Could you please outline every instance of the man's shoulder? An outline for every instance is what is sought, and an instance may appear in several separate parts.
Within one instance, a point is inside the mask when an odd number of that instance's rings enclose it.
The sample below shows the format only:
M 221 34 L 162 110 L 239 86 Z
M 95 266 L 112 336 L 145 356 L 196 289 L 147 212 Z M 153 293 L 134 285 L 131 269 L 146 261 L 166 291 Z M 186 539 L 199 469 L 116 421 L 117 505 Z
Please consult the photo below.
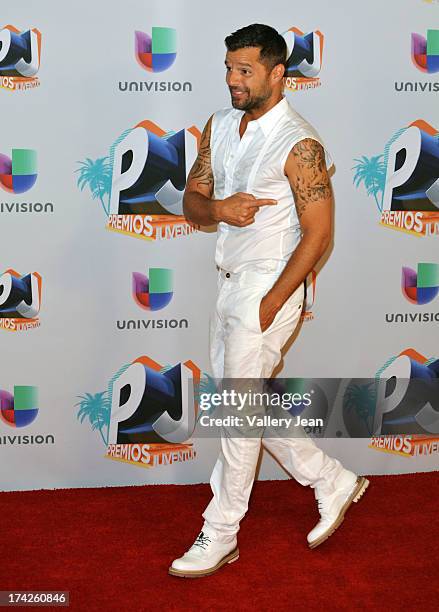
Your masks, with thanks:
M 313 125 L 289 104 L 288 104 L 285 116 L 286 123 L 293 129 L 297 129 L 308 130 L 312 133 L 316 131 Z
M 288 147 L 291 148 L 299 142 L 305 139 L 310 138 L 320 143 L 324 149 L 327 168 L 330 168 L 333 163 L 332 158 L 327 149 L 322 139 L 314 126 L 294 109 L 289 104 L 286 116 L 286 124 L 282 131 L 285 139 L 288 143 Z
M 213 121 L 218 122 L 227 118 L 232 118 L 240 114 L 241 111 L 238 110 L 232 107 L 223 107 L 212 114 Z

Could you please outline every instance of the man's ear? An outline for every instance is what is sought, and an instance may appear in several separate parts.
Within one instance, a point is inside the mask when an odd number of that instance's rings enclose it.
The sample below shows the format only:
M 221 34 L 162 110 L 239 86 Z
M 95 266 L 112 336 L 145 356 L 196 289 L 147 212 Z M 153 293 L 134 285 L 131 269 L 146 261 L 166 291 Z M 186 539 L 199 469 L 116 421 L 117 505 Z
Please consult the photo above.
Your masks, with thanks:
M 279 82 L 284 76 L 285 70 L 285 66 L 282 64 L 277 64 L 272 70 L 272 78 L 274 82 Z

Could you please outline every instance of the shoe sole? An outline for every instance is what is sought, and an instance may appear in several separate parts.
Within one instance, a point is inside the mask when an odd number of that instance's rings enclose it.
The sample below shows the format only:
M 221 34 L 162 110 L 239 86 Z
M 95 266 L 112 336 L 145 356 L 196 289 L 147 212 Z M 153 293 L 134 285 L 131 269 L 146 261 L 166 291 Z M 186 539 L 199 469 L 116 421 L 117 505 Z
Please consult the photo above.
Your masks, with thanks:
M 336 530 L 341 524 L 347 511 L 352 504 L 353 503 L 357 503 L 363 495 L 369 485 L 369 480 L 364 477 L 358 477 L 357 480 L 356 485 L 352 493 L 347 500 L 341 510 L 336 520 L 330 528 L 316 540 L 309 544 L 309 548 L 314 549 L 328 539 Z
M 177 570 L 170 567 L 169 570 L 169 574 L 174 576 L 186 578 L 197 578 L 201 577 L 208 576 L 214 573 L 226 564 L 233 563 L 239 559 L 239 550 L 240 549 L 236 548 L 217 563 L 214 567 L 203 570 L 189 571 L 191 570 Z

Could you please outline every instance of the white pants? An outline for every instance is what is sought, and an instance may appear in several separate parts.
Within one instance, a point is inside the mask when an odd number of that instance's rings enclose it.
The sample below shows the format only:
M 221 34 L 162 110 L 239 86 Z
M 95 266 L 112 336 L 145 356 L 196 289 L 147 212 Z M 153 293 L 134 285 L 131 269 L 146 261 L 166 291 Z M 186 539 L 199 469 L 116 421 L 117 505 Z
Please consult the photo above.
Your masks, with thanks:
M 217 304 L 211 320 L 210 333 L 210 357 L 214 378 L 243 378 L 254 379 L 269 378 L 281 359 L 281 349 L 298 324 L 302 310 L 304 295 L 303 285 L 287 300 L 267 330 L 262 332 L 260 328 L 259 309 L 261 299 L 272 287 L 280 272 L 267 272 L 255 270 L 232 274 L 228 277 L 224 271 L 219 272 Z M 239 523 L 247 510 L 261 444 L 261 438 L 253 433 L 252 437 L 235 437 L 227 435 L 221 437 L 221 451 L 212 473 L 210 481 L 213 497 L 203 514 L 205 521 L 203 529 L 224 542 L 231 541 L 239 529 Z M 265 437 L 273 432 L 266 430 L 262 439 L 263 444 L 299 483 L 330 492 L 336 479 L 344 469 L 338 460 L 328 457 L 304 432 L 302 437 Z

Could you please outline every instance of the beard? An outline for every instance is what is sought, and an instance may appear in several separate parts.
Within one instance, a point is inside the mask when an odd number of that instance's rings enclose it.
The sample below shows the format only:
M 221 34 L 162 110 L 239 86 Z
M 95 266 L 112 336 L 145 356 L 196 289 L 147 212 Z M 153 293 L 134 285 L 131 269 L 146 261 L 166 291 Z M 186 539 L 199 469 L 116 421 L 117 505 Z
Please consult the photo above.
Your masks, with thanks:
M 256 95 L 252 96 L 247 89 L 246 91 L 245 89 L 244 94 L 241 99 L 236 99 L 232 96 L 231 100 L 232 106 L 236 109 L 246 111 L 255 110 L 260 108 L 264 106 L 265 102 L 270 98 L 272 92 L 267 90 Z M 233 91 L 229 88 L 231 95 Z

